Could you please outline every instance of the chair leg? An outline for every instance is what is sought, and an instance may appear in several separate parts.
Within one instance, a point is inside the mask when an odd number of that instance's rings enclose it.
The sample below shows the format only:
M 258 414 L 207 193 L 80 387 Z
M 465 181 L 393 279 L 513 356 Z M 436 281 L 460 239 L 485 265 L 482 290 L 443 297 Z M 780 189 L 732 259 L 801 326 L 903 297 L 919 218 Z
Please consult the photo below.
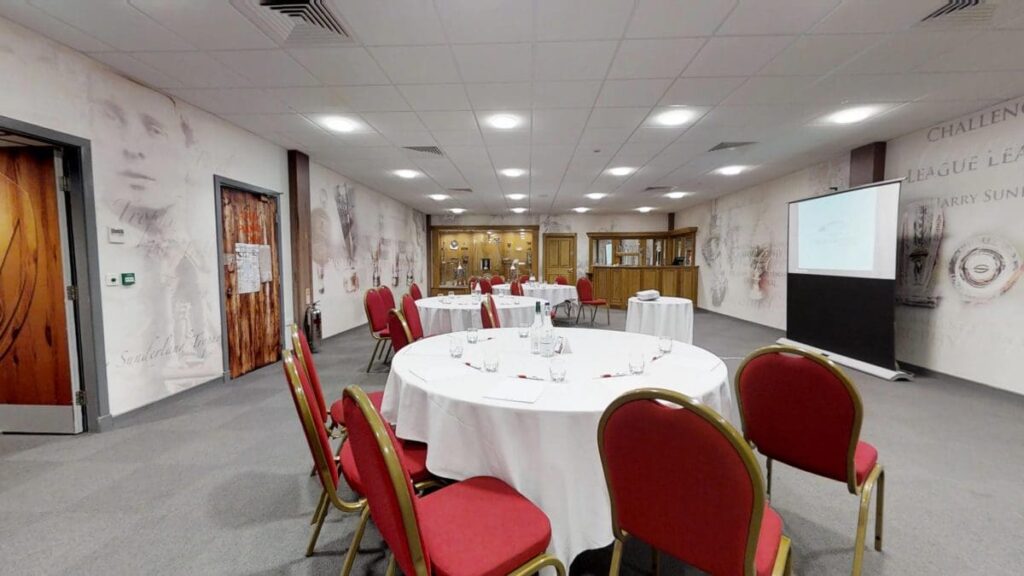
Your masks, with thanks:
M 582 304 L 578 306 L 576 321 L 577 326 L 578 325 L 580 320 L 580 317 L 583 311 L 583 306 Z
M 322 508 L 327 505 L 327 495 L 326 491 L 322 491 L 318 504 L 312 517 L 310 522 L 310 526 L 316 523 L 322 511 Z M 316 470 L 314 466 L 314 474 Z
M 623 543 L 621 539 L 616 538 L 614 543 L 610 567 L 609 572 L 609 576 L 619 576 L 620 567 L 623 549 Z
M 885 473 L 883 468 L 879 474 L 877 484 L 876 507 L 875 542 L 875 550 L 881 552 L 883 548 L 883 523 Z
M 652 562 L 653 572 L 654 576 L 660 576 L 660 554 L 657 549 L 652 547 Z
M 316 521 L 308 543 L 305 555 L 308 557 L 313 555 L 315 547 L 328 511 L 329 511 L 329 506 L 323 506 L 318 508 L 319 512 L 318 516 L 316 517 Z M 324 494 L 326 497 L 326 492 Z
M 768 457 L 766 460 L 766 491 L 767 497 L 770 502 L 771 499 L 772 477 L 772 458 Z
M 606 310 L 606 322 L 609 326 L 610 324 L 610 306 L 607 305 L 605 306 Z
M 597 305 L 592 307 L 592 312 L 591 316 L 590 325 L 593 327 L 596 316 L 598 309 Z
M 377 340 L 373 351 L 370 358 L 366 371 L 369 373 L 372 367 L 372 365 L 378 353 L 378 351 L 381 345 L 382 340 Z
M 772 576 L 788 576 L 791 574 L 792 564 L 791 539 L 783 535 L 781 539 L 779 547 L 772 571 Z
M 396 566 L 396 562 L 394 554 L 392 553 L 389 559 L 386 571 L 386 576 L 395 576 Z
M 875 484 L 882 470 L 880 466 L 876 465 L 866 480 L 861 490 L 861 498 L 856 537 L 855 546 L 855 553 L 852 574 L 854 576 L 860 576 L 862 568 L 863 560 L 864 548 L 871 495 Z M 877 523 L 876 525 L 876 536 L 877 534 Z
M 341 576 L 348 576 L 354 563 L 355 558 L 358 553 L 365 528 L 368 522 L 370 513 L 368 505 L 364 505 L 363 509 L 360 516 L 360 520 L 345 558 L 341 572 Z

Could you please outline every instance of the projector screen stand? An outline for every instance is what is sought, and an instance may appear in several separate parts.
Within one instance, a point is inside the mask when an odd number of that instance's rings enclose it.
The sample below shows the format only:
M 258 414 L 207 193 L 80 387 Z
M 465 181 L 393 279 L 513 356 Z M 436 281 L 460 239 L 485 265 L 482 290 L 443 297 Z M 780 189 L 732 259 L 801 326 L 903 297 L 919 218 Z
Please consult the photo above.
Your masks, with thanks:
M 818 353 L 841 365 L 890 381 L 906 381 L 913 380 L 913 374 L 904 371 L 888 369 L 859 360 L 834 353 L 804 343 L 798 342 L 784 337 L 778 339 L 776 343 L 785 345 L 798 347 L 810 350 Z

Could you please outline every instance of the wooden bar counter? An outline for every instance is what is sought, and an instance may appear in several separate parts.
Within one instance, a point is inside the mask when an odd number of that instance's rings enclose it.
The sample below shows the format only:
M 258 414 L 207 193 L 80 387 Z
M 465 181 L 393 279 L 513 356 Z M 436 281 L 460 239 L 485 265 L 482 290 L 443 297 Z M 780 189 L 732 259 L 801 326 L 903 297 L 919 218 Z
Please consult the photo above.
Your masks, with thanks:
M 594 287 L 595 297 L 607 299 L 611 308 L 625 309 L 629 298 L 641 290 L 656 289 L 664 296 L 676 296 L 690 299 L 697 307 L 698 267 L 694 266 L 611 266 L 594 264 L 591 268 L 590 276 Z

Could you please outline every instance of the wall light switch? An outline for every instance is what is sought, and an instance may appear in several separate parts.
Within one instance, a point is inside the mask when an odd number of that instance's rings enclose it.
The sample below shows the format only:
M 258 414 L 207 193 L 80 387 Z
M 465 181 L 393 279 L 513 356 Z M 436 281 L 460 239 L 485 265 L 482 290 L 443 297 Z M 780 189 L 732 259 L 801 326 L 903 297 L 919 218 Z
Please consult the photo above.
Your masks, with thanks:
M 108 242 L 114 244 L 121 244 L 125 243 L 126 233 L 125 228 L 108 227 Z
M 107 274 L 105 277 L 105 286 L 119 286 L 121 281 L 119 274 Z

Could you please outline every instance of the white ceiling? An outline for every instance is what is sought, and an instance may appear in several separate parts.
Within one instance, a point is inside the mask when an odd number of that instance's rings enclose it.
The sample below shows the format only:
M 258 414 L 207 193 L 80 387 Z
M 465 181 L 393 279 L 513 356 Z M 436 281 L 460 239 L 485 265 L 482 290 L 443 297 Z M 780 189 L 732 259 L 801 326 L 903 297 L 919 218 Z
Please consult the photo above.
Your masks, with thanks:
M 585 205 L 599 212 L 623 212 L 644 204 L 667 212 L 777 176 L 872 141 L 884 140 L 1024 93 L 1024 1 L 987 0 L 997 8 L 991 23 L 956 27 L 915 25 L 946 0 L 330 0 L 356 41 L 344 47 L 283 49 L 225 0 L 0 0 L 0 14 L 87 54 L 138 81 L 185 100 L 283 146 L 304 150 L 315 160 L 420 210 L 436 214 L 453 205 L 481 213 L 504 213 L 513 206 L 528 206 L 533 213 L 558 212 Z M 879 104 L 886 111 L 861 124 L 841 126 L 822 124 L 823 115 L 856 104 Z M 674 128 L 654 126 L 650 117 L 674 105 L 697 111 L 697 121 Z M 346 135 L 324 130 L 316 120 L 337 113 L 362 122 L 366 128 Z M 494 112 L 520 115 L 522 126 L 501 132 L 481 121 Z M 651 186 L 671 186 L 696 193 L 681 201 L 644 191 Z M 755 141 L 759 144 L 734 151 L 707 152 L 721 141 Z M 752 170 L 732 178 L 710 171 L 727 164 L 751 165 Z M 423 156 L 400 147 L 439 145 L 446 157 Z M 442 203 L 425 197 L 451 188 L 473 188 Z M 426 176 L 404 181 L 391 172 L 405 167 L 419 170 Z M 613 165 L 639 168 L 628 178 L 605 173 Z M 513 180 L 497 173 L 504 168 L 525 168 L 529 175 Z M 586 192 L 608 192 L 600 202 L 583 198 Z M 509 193 L 529 194 L 527 201 L 508 201 Z

